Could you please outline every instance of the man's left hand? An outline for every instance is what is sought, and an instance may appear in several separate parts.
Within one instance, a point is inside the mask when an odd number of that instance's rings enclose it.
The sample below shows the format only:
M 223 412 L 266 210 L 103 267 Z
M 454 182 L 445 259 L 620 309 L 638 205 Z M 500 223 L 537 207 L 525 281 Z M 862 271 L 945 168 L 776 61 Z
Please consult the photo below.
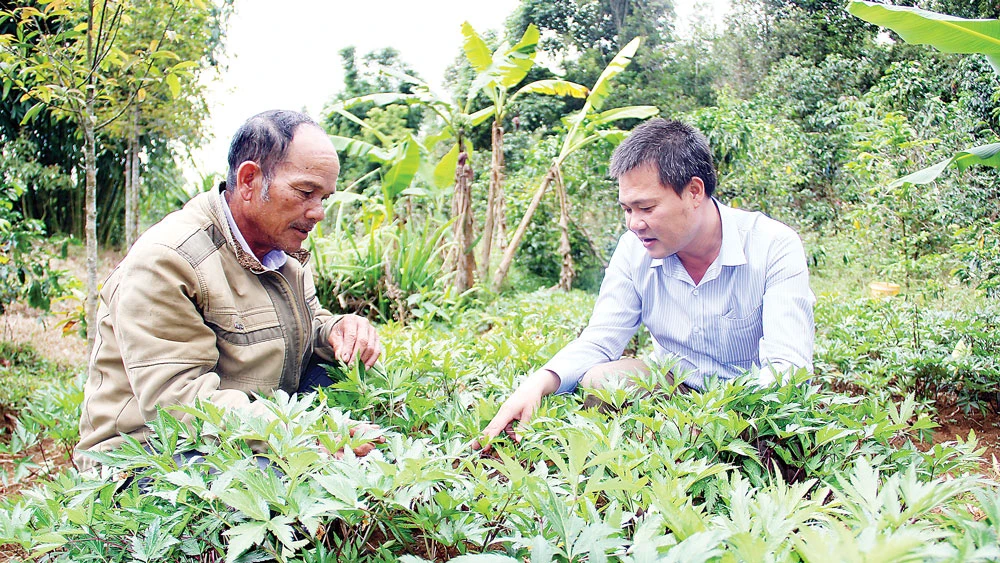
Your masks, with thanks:
M 373 366 L 381 354 L 381 348 L 377 333 L 368 320 L 363 317 L 351 314 L 342 316 L 334 325 L 329 336 L 329 342 L 333 349 L 335 358 L 347 364 L 351 364 L 359 357 L 368 369 Z

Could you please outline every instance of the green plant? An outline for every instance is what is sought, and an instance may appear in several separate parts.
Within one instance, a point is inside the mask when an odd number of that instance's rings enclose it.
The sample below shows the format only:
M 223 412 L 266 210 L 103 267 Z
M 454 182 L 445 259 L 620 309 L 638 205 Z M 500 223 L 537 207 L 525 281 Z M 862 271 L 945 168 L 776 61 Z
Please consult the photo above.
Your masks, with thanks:
M 0 315 L 12 304 L 22 300 L 28 305 L 46 312 L 50 310 L 53 301 L 69 292 L 65 271 L 53 269 L 50 265 L 51 252 L 41 246 L 46 233 L 40 221 L 23 219 L 22 215 L 14 210 L 13 203 L 23 192 L 23 188 L 14 183 L 8 183 L 0 177 Z
M 983 219 L 970 226 L 958 228 L 955 233 L 955 241 L 951 248 L 962 262 L 954 270 L 955 275 L 962 281 L 985 291 L 988 296 L 995 298 L 1000 294 L 1000 228 L 995 221 Z
M 852 0 L 848 6 L 848 11 L 860 18 L 889 28 L 898 33 L 908 43 L 929 44 L 942 51 L 952 53 L 985 53 L 996 72 L 1000 73 L 1000 20 L 972 20 L 945 15 L 913 7 L 887 5 L 861 0 Z M 971 147 L 933 165 L 893 181 L 891 187 L 908 183 L 917 185 L 926 184 L 936 180 L 945 169 L 953 165 L 962 171 L 976 164 L 1000 167 L 1000 142 L 987 145 Z
M 444 238 L 452 223 L 436 224 L 428 219 L 419 229 L 414 221 L 405 223 L 398 221 L 384 226 L 378 216 L 372 216 L 365 226 L 366 235 L 357 236 L 348 231 L 343 238 L 324 237 L 319 227 L 312 239 L 316 257 L 317 289 L 322 301 L 336 311 L 357 312 L 384 320 L 394 319 L 403 322 L 416 318 L 427 320 L 448 320 L 452 313 L 466 303 L 473 292 L 458 294 L 450 283 L 450 276 L 440 276 L 444 255 L 450 246 Z
M 965 473 L 979 464 L 976 440 L 918 448 L 920 435 L 930 429 L 926 411 L 914 399 L 897 401 L 886 392 L 851 398 L 826 388 L 823 381 L 800 375 L 787 384 L 758 389 L 750 377 L 726 384 L 714 383 L 702 394 L 669 395 L 661 377 L 637 382 L 647 393 L 639 397 L 623 384 L 609 386 L 601 396 L 613 409 L 581 409 L 581 396 L 547 397 L 517 447 L 501 437 L 487 457 L 468 448 L 518 378 L 578 334 L 594 298 L 581 292 L 540 292 L 502 297 L 483 309 L 458 312 L 451 323 L 389 323 L 381 332 L 387 347 L 384 365 L 370 371 L 354 365 L 333 375 L 337 383 L 316 395 L 288 396 L 280 392 L 267 402 L 269 418 L 202 404 L 182 408 L 187 425 L 165 412 L 152 422 L 150 448 L 131 440 L 117 451 L 96 455 L 105 465 L 99 472 L 58 474 L 0 502 L 0 539 L 48 561 L 106 560 L 227 561 L 580 561 L 827 559 L 841 550 L 872 561 L 997 556 L 1000 497 L 993 485 Z M 352 418 L 378 422 L 386 442 L 362 459 L 347 451 L 339 460 L 322 452 L 355 447 L 375 437 L 348 433 Z M 201 461 L 178 463 L 176 453 L 200 452 Z
M 782 220 L 793 220 L 802 215 L 812 218 L 813 213 L 797 212 L 802 200 L 810 164 L 808 155 L 798 148 L 807 144 L 806 135 L 797 124 L 759 101 L 742 102 L 722 93 L 717 107 L 698 110 L 691 115 L 692 123 L 706 134 L 713 151 L 713 159 L 717 164 L 720 182 L 716 195 L 734 207 L 757 210 Z
M 989 409 L 1000 381 L 1000 363 L 995 352 L 1000 344 L 995 332 L 1000 318 L 994 307 L 972 312 L 961 312 L 929 308 L 901 307 L 898 297 L 881 300 L 869 298 L 846 302 L 828 295 L 818 301 L 816 309 L 817 326 L 824 327 L 817 335 L 817 364 L 824 372 L 835 373 L 837 378 L 861 387 L 865 392 L 892 396 L 912 393 L 922 400 L 954 398 L 964 411 Z

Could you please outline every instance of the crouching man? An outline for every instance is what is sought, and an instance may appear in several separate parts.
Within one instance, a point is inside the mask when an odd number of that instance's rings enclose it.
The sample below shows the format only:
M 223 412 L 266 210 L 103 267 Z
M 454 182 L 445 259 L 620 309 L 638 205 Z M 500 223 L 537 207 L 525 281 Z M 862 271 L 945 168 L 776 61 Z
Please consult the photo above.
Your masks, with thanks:
M 320 305 L 307 264 L 310 254 L 301 247 L 311 230 L 324 216 L 324 200 L 334 193 L 340 168 L 337 152 L 323 130 L 304 113 L 271 110 L 248 119 L 235 134 L 228 155 L 228 176 L 219 190 L 201 194 L 145 232 L 103 285 L 96 321 L 96 339 L 89 363 L 75 463 L 82 470 L 96 465 L 86 451 L 107 451 L 121 445 L 124 434 L 145 442 L 150 430 L 145 425 L 157 415 L 157 409 L 192 404 L 199 400 L 268 417 L 270 411 L 252 395 L 269 396 L 278 389 L 293 393 L 330 382 L 318 361 L 362 362 L 370 368 L 382 352 L 376 332 L 366 319 L 354 315 L 334 316 Z M 373 447 L 368 445 L 357 453 L 366 454 Z
M 812 368 L 814 330 L 813 307 L 815 299 L 810 289 L 806 259 L 800 239 L 792 229 L 761 214 L 729 208 L 713 197 L 717 178 L 706 138 L 693 127 L 679 122 L 653 119 L 637 127 L 613 153 L 609 173 L 619 181 L 619 200 L 629 232 L 622 235 L 605 274 L 592 317 L 583 333 L 531 376 L 505 401 L 483 432 L 490 439 L 504 432 L 516 440 L 514 421 L 528 422 L 544 395 L 571 392 L 578 386 L 598 389 L 611 374 L 651 374 L 647 359 L 621 357 L 623 350 L 641 324 L 647 327 L 654 341 L 654 360 L 674 363 L 673 374 L 684 374 L 679 390 L 701 390 L 708 376 L 731 379 L 757 367 L 761 386 L 770 384 L 793 368 Z

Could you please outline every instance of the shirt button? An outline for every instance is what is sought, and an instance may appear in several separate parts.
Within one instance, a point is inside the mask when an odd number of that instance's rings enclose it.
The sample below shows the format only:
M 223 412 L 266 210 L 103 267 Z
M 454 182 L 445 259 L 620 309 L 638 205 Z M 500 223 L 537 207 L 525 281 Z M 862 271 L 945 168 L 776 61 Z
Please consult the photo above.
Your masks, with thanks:
M 694 289 L 692 293 L 696 296 L 699 295 L 699 291 L 698 289 Z
M 695 334 L 699 334 L 701 331 L 700 327 L 695 327 L 694 326 L 693 331 Z

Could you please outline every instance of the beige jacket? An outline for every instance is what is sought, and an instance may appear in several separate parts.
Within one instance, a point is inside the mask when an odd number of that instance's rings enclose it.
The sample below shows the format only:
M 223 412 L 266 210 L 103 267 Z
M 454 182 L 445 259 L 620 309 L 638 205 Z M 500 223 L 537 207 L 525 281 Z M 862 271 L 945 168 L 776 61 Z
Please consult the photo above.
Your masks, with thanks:
M 103 285 L 97 317 L 97 336 L 90 360 L 80 423 L 80 440 L 74 460 L 82 470 L 96 463 L 81 451 L 92 449 L 106 451 L 123 443 L 122 433 L 143 441 L 149 433 L 146 424 L 156 416 L 157 408 L 193 404 L 197 398 L 230 408 L 246 408 L 263 416 L 267 410 L 249 394 L 267 396 L 279 388 L 291 393 L 298 388 L 300 377 L 313 353 L 325 360 L 333 359 L 328 337 L 337 318 L 320 306 L 307 264 L 309 252 L 299 251 L 277 271 L 267 271 L 233 239 L 217 190 L 200 195 L 145 232 Z

